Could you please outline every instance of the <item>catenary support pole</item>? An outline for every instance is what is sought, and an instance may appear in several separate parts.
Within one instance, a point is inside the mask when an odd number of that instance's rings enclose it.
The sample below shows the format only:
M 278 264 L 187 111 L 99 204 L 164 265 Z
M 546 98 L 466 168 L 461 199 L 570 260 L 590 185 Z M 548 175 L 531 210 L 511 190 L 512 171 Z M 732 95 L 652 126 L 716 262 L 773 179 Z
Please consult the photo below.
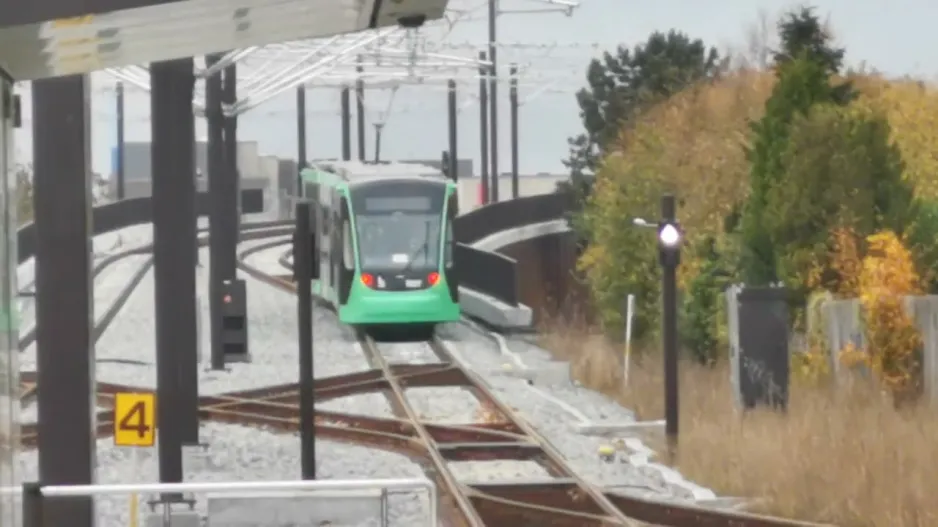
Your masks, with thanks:
M 38 425 L 39 477 L 42 484 L 89 484 L 94 482 L 96 455 L 94 399 L 95 387 L 95 354 L 91 336 L 93 315 L 93 282 L 91 276 L 90 141 L 90 80 L 85 76 L 69 76 L 32 82 L 35 235 L 36 239 L 35 269 L 38 384 L 45 388 L 38 391 Z M 45 509 L 45 525 L 67 525 L 71 527 L 91 527 L 95 524 L 92 498 L 79 498 L 74 500 L 50 500 Z
M 351 96 L 349 86 L 344 86 L 341 90 L 340 96 L 341 98 L 341 123 L 342 145 L 342 158 L 345 162 L 351 160 Z
M 516 64 L 510 65 L 510 87 L 509 91 L 510 113 L 510 132 L 511 154 L 511 173 L 512 199 L 517 199 L 519 196 L 519 144 L 518 137 L 519 133 L 518 122 L 518 111 L 519 107 L 518 92 L 518 68 Z
M 488 115 L 488 92 L 487 77 L 489 69 L 485 66 L 480 66 L 479 95 L 480 117 L 480 136 L 481 158 L 480 162 L 481 168 L 482 205 L 489 204 L 491 195 L 489 172 L 489 162 Z M 487 61 L 487 55 L 484 51 L 479 53 L 479 61 Z
M 224 128 L 224 153 L 227 176 L 224 180 L 224 186 L 222 191 L 224 195 L 223 202 L 225 206 L 223 238 L 223 275 L 226 280 L 236 280 L 236 256 L 241 215 L 240 168 L 238 162 L 239 157 L 238 124 L 238 115 L 226 117 Z M 231 64 L 225 68 L 223 80 L 222 99 L 224 104 L 233 105 L 237 99 L 237 64 Z
M 124 86 L 122 82 L 118 82 L 116 86 L 116 112 L 117 116 L 116 123 L 116 135 L 115 156 L 116 166 L 114 167 L 116 180 L 116 199 L 121 200 L 126 198 L 125 150 L 125 97 Z
M 498 140 L 498 91 L 497 44 L 497 32 L 498 0 L 488 0 L 489 61 L 491 61 L 489 83 L 490 81 L 489 102 L 491 115 L 489 132 L 491 144 L 489 154 L 491 165 L 490 173 L 491 177 L 491 202 L 499 202 L 500 173 L 498 156 L 499 150 Z
M 151 159 L 153 214 L 153 240 L 157 369 L 157 420 L 159 424 L 159 476 L 161 482 L 181 482 L 183 477 L 181 445 L 185 442 L 197 442 L 198 438 L 185 437 L 191 430 L 190 416 L 197 416 L 197 386 L 189 386 L 190 368 L 197 368 L 197 343 L 195 257 L 195 246 L 190 239 L 195 228 L 194 159 L 194 126 L 192 101 L 194 89 L 193 60 L 189 58 L 150 64 L 152 130 Z
M 449 174 L 454 182 L 458 182 L 458 148 L 457 93 L 456 82 L 453 78 L 448 81 L 448 137 L 449 155 L 448 159 L 449 163 Z
M 301 463 L 301 476 L 303 480 L 316 478 L 315 440 L 314 360 L 313 351 L 312 275 L 312 254 L 311 237 L 312 233 L 311 218 L 314 207 L 309 203 L 302 202 L 296 204 L 295 215 L 295 230 L 294 265 L 297 284 L 297 293 L 299 341 L 299 359 Z
M 184 353 L 181 357 L 181 369 L 179 373 L 179 389 L 182 406 L 179 410 L 181 421 L 181 440 L 183 445 L 199 445 L 199 395 L 198 391 L 200 356 L 198 325 L 199 308 L 197 302 L 197 279 L 195 274 L 200 266 L 199 256 L 200 248 L 198 233 L 199 216 L 196 204 L 196 197 L 199 192 L 196 131 L 193 100 L 195 79 L 193 62 L 192 88 L 185 103 L 187 111 L 194 116 L 184 123 L 180 123 L 178 133 L 187 138 L 192 146 L 188 153 L 191 170 L 188 192 L 179 198 L 184 201 L 181 211 L 188 211 L 191 219 L 186 230 L 180 232 L 179 235 L 188 238 L 191 248 L 191 260 L 193 268 L 193 287 L 191 294 L 194 300 L 191 308 L 193 317 L 191 350 L 184 349 Z
M 229 177 L 225 160 L 224 128 L 225 118 L 222 112 L 222 73 L 220 72 L 205 79 L 205 109 L 207 125 L 207 176 L 210 205 L 209 216 L 209 250 L 210 254 L 209 283 L 210 328 L 211 342 L 210 353 L 212 370 L 225 370 L 225 362 L 222 317 L 223 282 L 226 278 L 224 260 L 225 196 L 224 191 L 226 183 L 225 179 Z M 222 54 L 213 54 L 206 57 L 206 67 L 211 67 L 221 58 Z
M 358 160 L 364 162 L 366 158 L 365 129 L 365 107 L 364 103 L 365 95 L 365 89 L 364 80 L 362 76 L 364 69 L 362 63 L 362 57 L 359 55 L 356 70 L 358 77 L 355 84 L 356 88 L 356 108 L 357 130 Z
M 307 130 L 306 107 L 306 88 L 304 84 L 297 87 L 296 96 L 297 149 L 298 171 L 296 177 L 296 188 L 298 192 L 302 185 L 302 178 L 299 172 L 306 168 L 307 164 Z
M 383 130 L 384 123 L 378 122 L 374 123 L 375 133 L 374 156 L 374 162 L 377 163 L 380 161 L 381 143 L 381 137 Z

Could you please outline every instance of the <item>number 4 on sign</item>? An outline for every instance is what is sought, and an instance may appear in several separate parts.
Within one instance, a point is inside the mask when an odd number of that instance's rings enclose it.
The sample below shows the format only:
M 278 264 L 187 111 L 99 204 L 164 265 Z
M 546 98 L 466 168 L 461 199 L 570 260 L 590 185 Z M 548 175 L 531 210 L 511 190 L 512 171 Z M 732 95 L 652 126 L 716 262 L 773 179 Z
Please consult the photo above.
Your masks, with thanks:
M 119 393 L 115 395 L 114 418 L 114 441 L 116 446 L 135 447 L 150 447 L 154 445 L 156 428 L 155 417 L 155 395 L 151 393 Z

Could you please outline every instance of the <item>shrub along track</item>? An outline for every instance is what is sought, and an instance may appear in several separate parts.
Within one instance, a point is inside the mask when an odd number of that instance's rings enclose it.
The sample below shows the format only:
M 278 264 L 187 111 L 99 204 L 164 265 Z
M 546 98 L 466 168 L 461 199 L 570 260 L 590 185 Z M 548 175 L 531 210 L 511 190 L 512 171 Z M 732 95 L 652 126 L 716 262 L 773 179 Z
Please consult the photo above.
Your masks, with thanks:
M 315 400 L 320 403 L 346 396 L 382 392 L 390 404 L 396 418 L 382 418 L 319 410 L 316 414 L 316 435 L 320 438 L 353 443 L 398 452 L 420 462 L 429 478 L 434 480 L 441 493 L 441 524 L 456 526 L 566 526 L 570 527 L 652 525 L 679 527 L 807 527 L 813 524 L 745 513 L 721 511 L 671 503 L 656 502 L 604 490 L 583 480 L 567 464 L 560 453 L 516 412 L 497 398 L 477 374 L 466 367 L 439 338 L 414 346 L 428 346 L 441 362 L 430 364 L 389 363 L 382 355 L 377 344 L 365 334 L 357 335 L 372 370 L 315 380 Z M 203 418 L 297 432 L 300 415 L 298 383 L 203 398 Z M 405 395 L 405 389 L 425 387 L 457 387 L 470 391 L 489 412 L 485 423 L 445 424 L 422 422 Z M 467 483 L 457 481 L 448 467 L 449 462 L 495 461 L 532 461 L 542 465 L 553 478 L 547 482 Z M 272 275 L 246 264 L 244 259 L 251 254 L 291 243 L 287 240 L 276 240 L 242 251 L 238 268 L 265 283 L 292 293 L 296 290 L 289 276 Z M 282 266 L 290 268 L 286 253 L 278 258 Z
M 114 300 L 96 319 L 92 332 L 92 342 L 96 344 L 114 320 L 133 292 L 152 267 L 153 261 L 152 256 L 131 275 Z M 284 235 L 292 232 L 292 222 L 279 220 L 246 223 L 241 226 L 241 240 L 251 240 Z M 96 263 L 92 270 L 92 281 L 101 275 L 106 268 L 127 257 L 149 254 L 152 250 L 152 245 L 148 244 L 109 255 Z M 141 390 L 121 385 L 97 382 L 97 400 L 99 406 L 112 407 L 114 393 Z M 27 404 L 33 401 L 38 393 L 35 372 L 22 372 L 20 376 L 20 394 L 21 404 Z M 35 423 L 21 425 L 22 444 L 29 447 L 36 446 L 37 432 Z M 99 434 L 106 435 L 111 432 L 113 417 L 112 412 L 106 411 L 99 414 L 97 421 Z M 19 337 L 19 350 L 23 351 L 36 342 L 36 329 L 35 325 Z M 208 244 L 207 229 L 200 229 L 199 245 L 204 246 Z

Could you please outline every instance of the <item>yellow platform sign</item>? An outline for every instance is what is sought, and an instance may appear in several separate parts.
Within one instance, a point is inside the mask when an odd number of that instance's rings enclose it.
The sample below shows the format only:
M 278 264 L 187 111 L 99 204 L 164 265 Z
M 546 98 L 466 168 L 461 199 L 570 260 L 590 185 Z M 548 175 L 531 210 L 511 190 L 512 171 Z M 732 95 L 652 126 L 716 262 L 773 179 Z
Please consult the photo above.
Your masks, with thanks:
M 156 434 L 155 409 L 156 401 L 155 395 L 151 393 L 117 393 L 115 397 L 114 416 L 114 442 L 116 446 L 135 447 L 150 447 L 154 445 Z

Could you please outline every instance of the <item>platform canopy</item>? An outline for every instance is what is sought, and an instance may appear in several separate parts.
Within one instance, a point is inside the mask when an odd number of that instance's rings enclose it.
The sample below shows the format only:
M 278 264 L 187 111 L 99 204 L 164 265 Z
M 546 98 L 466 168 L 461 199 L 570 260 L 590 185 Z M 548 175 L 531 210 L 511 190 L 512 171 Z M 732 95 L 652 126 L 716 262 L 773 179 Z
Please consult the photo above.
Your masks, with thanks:
M 0 5 L 0 67 L 17 81 L 91 72 L 97 70 L 206 54 L 275 43 L 335 35 L 394 25 L 401 17 L 423 15 L 428 21 L 442 18 L 449 0 L 87 0 L 83 3 L 72 0 L 1 0 Z M 76 12 L 77 5 L 95 14 Z M 117 5 L 132 5 L 132 8 L 113 10 Z M 36 4 L 21 10 L 21 4 Z

